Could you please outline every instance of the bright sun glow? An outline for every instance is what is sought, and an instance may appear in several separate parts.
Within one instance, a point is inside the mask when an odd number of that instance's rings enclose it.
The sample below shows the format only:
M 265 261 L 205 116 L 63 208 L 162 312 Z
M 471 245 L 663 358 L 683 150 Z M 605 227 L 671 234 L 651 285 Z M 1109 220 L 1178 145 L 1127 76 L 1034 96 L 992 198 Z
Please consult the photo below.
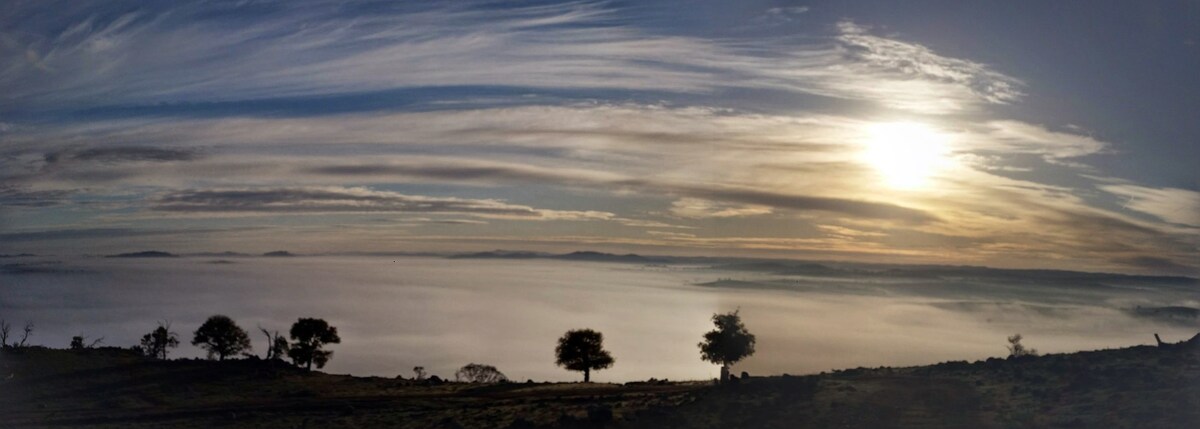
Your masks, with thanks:
M 948 136 L 924 124 L 907 122 L 873 124 L 869 127 L 863 154 L 864 161 L 878 171 L 888 185 L 897 188 L 912 189 L 925 187 L 933 175 L 948 162 Z

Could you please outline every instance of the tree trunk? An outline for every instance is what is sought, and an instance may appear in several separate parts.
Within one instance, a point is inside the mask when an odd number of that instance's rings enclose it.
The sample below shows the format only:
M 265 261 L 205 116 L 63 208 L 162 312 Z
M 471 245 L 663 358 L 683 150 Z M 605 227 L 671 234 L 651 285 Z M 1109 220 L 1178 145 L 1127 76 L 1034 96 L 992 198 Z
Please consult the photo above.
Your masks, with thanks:
M 584 372 L 585 377 L 584 381 L 585 383 L 590 382 L 590 369 L 585 369 Z
M 307 361 L 307 365 L 306 367 L 307 371 L 311 372 L 312 364 L 312 359 L 310 359 Z
M 730 374 L 730 369 L 727 364 L 723 364 L 721 368 L 720 375 L 720 382 L 723 384 L 728 382 Z

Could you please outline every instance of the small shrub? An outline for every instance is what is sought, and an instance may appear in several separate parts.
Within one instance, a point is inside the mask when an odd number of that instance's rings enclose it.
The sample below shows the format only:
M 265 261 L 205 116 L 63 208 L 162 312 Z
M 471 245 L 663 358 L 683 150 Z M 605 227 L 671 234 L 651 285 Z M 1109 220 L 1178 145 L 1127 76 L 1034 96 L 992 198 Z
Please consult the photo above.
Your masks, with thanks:
M 496 383 L 507 382 L 508 378 L 494 366 L 471 363 L 459 369 L 455 374 L 455 381 L 471 383 Z
M 1038 354 L 1037 349 L 1026 349 L 1021 343 L 1022 335 L 1018 333 L 1007 338 L 1009 344 L 1007 347 L 1010 353 L 1010 357 L 1014 357 L 1018 358 L 1028 356 L 1037 356 Z

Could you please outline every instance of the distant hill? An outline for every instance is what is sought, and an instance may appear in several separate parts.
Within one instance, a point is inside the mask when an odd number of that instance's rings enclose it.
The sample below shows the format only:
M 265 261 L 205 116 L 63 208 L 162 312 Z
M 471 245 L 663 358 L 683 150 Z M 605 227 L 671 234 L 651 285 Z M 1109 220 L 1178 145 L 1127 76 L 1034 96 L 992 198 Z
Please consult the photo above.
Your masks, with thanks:
M 262 256 L 267 257 L 291 257 L 296 255 L 287 251 L 279 250 L 278 251 L 274 251 L 263 253 Z
M 643 263 L 656 263 L 667 262 L 666 259 L 647 257 L 635 254 L 626 254 L 622 255 L 590 251 L 578 251 L 566 254 L 550 256 L 554 259 L 585 261 L 610 262 Z
M 210 257 L 243 257 L 254 256 L 252 254 L 230 251 L 224 251 L 222 252 L 203 252 L 192 254 L 193 256 Z
M 107 255 L 108 258 L 174 258 L 179 256 L 177 255 L 162 251 L 142 251 L 140 252 L 124 253 L 112 255 Z
M 820 263 L 805 261 L 777 260 L 740 260 L 710 265 L 710 269 L 719 270 L 757 272 L 779 275 L 801 275 L 839 277 L 845 276 L 866 277 L 928 279 L 957 279 L 964 278 L 998 280 L 1004 281 L 1053 283 L 1062 286 L 1076 285 L 1089 286 L 1105 282 L 1143 282 L 1181 286 L 1200 285 L 1200 279 L 1180 276 L 1155 276 L 1084 272 L 1059 270 L 1019 269 L 1008 269 L 977 266 L 905 265 L 891 265 L 860 263 Z
M 645 256 L 634 254 L 616 254 L 593 251 L 579 251 L 563 254 L 514 250 L 496 250 L 481 252 L 454 254 L 445 257 L 453 259 L 542 259 L 651 264 L 676 264 L 703 265 L 712 270 L 752 272 L 791 276 L 835 277 L 863 277 L 925 279 L 972 279 L 1026 283 L 1053 283 L 1060 286 L 1097 287 L 1105 282 L 1138 283 L 1150 283 L 1180 287 L 1200 286 L 1200 279 L 1182 276 L 1155 276 L 1040 269 L 1011 269 L 974 266 L 878 264 L 869 263 L 723 257 Z
M 555 254 L 539 252 L 496 250 L 491 251 L 451 255 L 447 258 L 456 259 L 547 259 L 581 261 L 634 263 L 660 263 L 671 262 L 670 258 L 647 257 L 635 254 L 626 254 L 622 255 L 591 251 L 577 251 L 565 254 Z
M 1183 306 L 1143 307 L 1138 306 L 1128 312 L 1134 316 L 1144 318 L 1187 326 L 1200 326 L 1200 309 Z
M 0 264 L 0 273 L 21 275 L 28 274 L 53 274 L 76 273 L 82 273 L 86 271 L 76 268 L 72 268 L 64 265 L 59 261 L 46 261 L 42 262 L 16 263 Z
M 838 276 L 862 275 L 862 271 L 840 268 L 835 268 L 819 263 L 795 261 L 763 260 L 716 265 L 710 268 L 720 270 L 764 272 L 779 275 Z
M 20 254 L 0 254 L 0 258 L 14 258 L 33 257 L 38 256 L 33 254 L 27 253 L 22 253 Z
M 469 253 L 451 255 L 447 258 L 456 259 L 523 259 L 548 258 L 553 256 L 552 254 L 539 252 L 495 250 L 489 251 Z

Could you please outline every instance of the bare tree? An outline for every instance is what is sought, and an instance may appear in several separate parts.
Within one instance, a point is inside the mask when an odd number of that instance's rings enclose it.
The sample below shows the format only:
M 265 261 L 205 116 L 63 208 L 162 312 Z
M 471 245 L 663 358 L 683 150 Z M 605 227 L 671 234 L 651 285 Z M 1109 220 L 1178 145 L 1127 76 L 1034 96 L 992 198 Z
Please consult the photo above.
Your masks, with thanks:
M 8 348 L 8 343 L 7 343 L 11 327 L 11 326 L 5 319 L 0 319 L 0 348 Z
M 264 328 L 260 324 L 259 329 L 267 338 L 267 347 L 265 359 L 268 360 L 282 360 L 289 348 L 288 340 L 277 331 L 271 332 Z
M 179 345 L 178 334 L 170 330 L 171 323 L 169 321 L 163 322 L 160 321 L 157 328 L 143 336 L 141 340 L 141 347 L 146 356 L 166 360 L 170 348 L 174 348 Z
M 94 348 L 103 342 L 104 337 L 101 337 L 95 340 L 90 343 L 86 343 L 88 337 L 82 336 L 74 336 L 70 344 L 69 348 L 72 350 L 80 350 Z
M 28 339 L 31 335 L 33 331 L 34 325 L 32 321 L 27 321 L 23 329 L 24 332 L 20 341 L 17 345 L 17 347 L 25 347 Z

